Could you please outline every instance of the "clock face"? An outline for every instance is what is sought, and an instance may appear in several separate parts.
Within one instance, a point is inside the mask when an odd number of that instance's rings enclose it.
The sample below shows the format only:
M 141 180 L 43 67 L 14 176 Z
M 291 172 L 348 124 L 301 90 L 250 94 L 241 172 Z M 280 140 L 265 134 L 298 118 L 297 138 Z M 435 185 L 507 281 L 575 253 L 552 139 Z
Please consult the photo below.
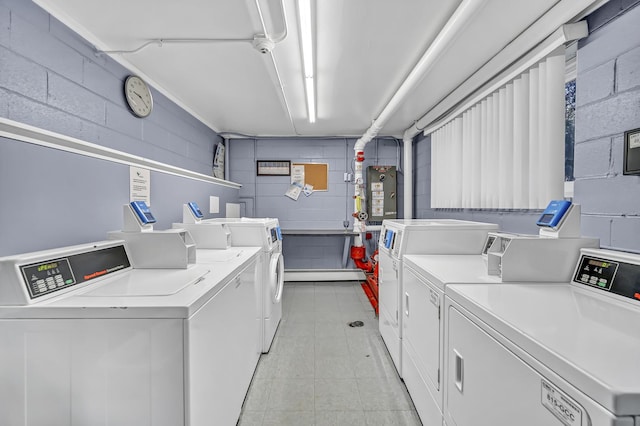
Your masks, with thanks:
M 139 77 L 133 75 L 128 77 L 125 82 L 125 95 L 128 104 L 134 114 L 139 117 L 146 117 L 151 113 L 153 106 L 153 101 L 150 90 L 146 83 Z

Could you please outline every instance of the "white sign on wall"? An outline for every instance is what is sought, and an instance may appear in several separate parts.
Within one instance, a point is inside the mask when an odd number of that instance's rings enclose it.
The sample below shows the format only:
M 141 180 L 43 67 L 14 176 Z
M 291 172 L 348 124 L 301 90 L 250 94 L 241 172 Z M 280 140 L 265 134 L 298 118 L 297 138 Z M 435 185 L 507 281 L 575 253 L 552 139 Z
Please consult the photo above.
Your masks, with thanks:
M 137 201 L 143 201 L 150 206 L 150 170 L 138 167 L 130 166 L 130 202 Z

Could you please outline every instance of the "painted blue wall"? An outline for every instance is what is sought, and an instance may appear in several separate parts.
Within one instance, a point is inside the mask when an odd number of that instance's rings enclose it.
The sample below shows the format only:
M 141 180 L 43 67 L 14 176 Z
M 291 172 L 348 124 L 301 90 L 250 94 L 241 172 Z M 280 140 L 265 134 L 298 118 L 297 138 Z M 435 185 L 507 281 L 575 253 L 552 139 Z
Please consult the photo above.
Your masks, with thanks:
M 603 247 L 634 251 L 640 250 L 640 176 L 622 176 L 623 142 L 623 131 L 640 128 L 640 27 L 640 9 L 638 0 L 616 0 L 608 3 L 588 18 L 590 35 L 579 43 L 577 76 L 575 169 L 574 201 L 582 205 L 582 234 L 600 238 Z M 446 217 L 499 223 L 502 229 L 509 232 L 538 233 L 535 224 L 540 212 L 524 212 L 430 209 L 430 138 L 419 137 L 415 147 L 415 216 L 420 218 Z
M 578 71 L 576 100 L 575 197 L 583 206 L 583 229 L 600 238 L 602 246 L 640 252 L 640 176 L 623 176 L 624 131 L 640 128 L 640 24 L 640 3 L 636 0 L 634 7 L 625 10 L 625 5 L 630 2 L 616 1 L 606 5 L 603 10 L 589 19 L 590 28 L 596 28 L 587 39 L 580 42 L 578 53 Z
M 149 118 L 142 120 L 131 115 L 124 101 L 123 81 L 130 72 L 107 56 L 96 56 L 93 47 L 32 2 L 21 0 L 1 0 L 0 5 L 0 116 L 96 144 L 211 176 L 214 145 L 221 140 L 217 134 L 153 88 L 155 109 Z M 121 206 L 129 200 L 129 170 L 127 166 L 7 139 L 0 139 L 0 256 L 104 239 L 107 231 L 120 228 L 122 219 Z M 238 190 L 182 177 L 152 172 L 151 197 L 154 212 L 159 220 L 156 229 L 168 228 L 172 222 L 181 220 L 181 203 L 195 199 L 208 213 L 209 195 L 219 195 L 221 207 L 227 202 L 237 202 Z
M 344 173 L 353 173 L 354 139 L 290 139 L 231 139 L 228 145 L 230 160 L 230 179 L 243 185 L 240 191 L 240 200 L 244 206 L 246 215 L 258 217 L 277 217 L 283 229 L 320 229 L 343 230 L 343 221 L 348 221 L 351 229 L 353 222 L 353 185 L 344 181 Z M 284 244 L 286 269 L 339 269 L 343 267 L 342 262 L 344 238 L 340 236 L 301 236 L 285 235 Z M 314 192 L 309 198 L 301 194 L 297 202 L 283 195 L 290 185 L 290 177 L 256 176 L 256 160 L 290 160 L 294 162 L 329 163 L 329 190 L 325 192 Z M 377 139 L 370 142 L 365 149 L 364 171 L 368 165 L 401 165 L 402 150 L 401 143 L 387 139 Z M 397 199 L 399 215 L 403 216 L 403 173 L 398 173 Z

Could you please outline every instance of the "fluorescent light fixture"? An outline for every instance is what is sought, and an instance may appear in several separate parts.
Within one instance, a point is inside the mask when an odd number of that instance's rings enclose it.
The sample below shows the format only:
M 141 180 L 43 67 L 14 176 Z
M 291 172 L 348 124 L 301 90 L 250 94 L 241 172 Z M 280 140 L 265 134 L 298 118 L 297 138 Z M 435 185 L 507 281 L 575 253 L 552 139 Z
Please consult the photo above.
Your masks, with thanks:
M 305 82 L 307 99 L 308 117 L 309 123 L 314 123 L 316 118 L 315 103 L 315 98 L 314 81 L 313 77 L 306 77 Z
M 302 47 L 303 65 L 308 115 L 308 119 L 310 123 L 314 123 L 316 118 L 315 101 L 314 67 L 313 56 L 312 20 L 311 13 L 311 0 L 298 0 L 298 9 L 300 25 L 300 30 Z

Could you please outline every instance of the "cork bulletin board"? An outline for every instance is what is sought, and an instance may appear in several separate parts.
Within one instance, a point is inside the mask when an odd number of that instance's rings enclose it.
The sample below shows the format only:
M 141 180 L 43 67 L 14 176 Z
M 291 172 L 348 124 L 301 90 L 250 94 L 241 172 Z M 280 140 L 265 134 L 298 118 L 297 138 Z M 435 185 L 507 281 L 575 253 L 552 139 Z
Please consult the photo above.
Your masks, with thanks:
M 292 166 L 304 166 L 304 183 L 313 186 L 313 191 L 328 191 L 328 163 L 292 163 Z

